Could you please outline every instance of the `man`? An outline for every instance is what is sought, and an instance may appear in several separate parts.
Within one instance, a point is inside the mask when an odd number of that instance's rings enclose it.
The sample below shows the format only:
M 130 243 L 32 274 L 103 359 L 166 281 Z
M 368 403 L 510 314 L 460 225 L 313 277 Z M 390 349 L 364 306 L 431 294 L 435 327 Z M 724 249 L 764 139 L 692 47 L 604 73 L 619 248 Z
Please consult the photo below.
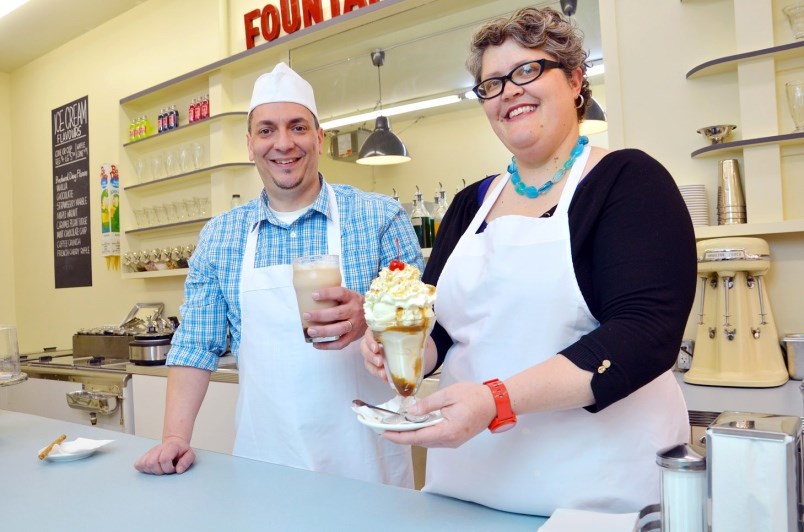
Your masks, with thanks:
M 386 196 L 363 192 L 347 185 L 328 185 L 317 170 L 325 133 L 319 124 L 312 86 L 282 62 L 255 82 L 249 113 L 247 147 L 265 186 L 259 198 L 214 218 L 202 230 L 186 282 L 181 325 L 175 333 L 168 359 L 167 403 L 162 442 L 134 463 L 137 470 L 152 474 L 183 473 L 196 459 L 190 445 L 193 425 L 220 355 L 226 351 L 227 331 L 238 362 L 240 393 L 237 410 L 236 455 L 364 480 L 412 487 L 410 448 L 388 443 L 358 422 L 350 408 L 352 398 L 383 402 L 394 394 L 364 370 L 358 342 L 366 329 L 361 298 L 381 268 L 397 257 L 421 268 L 423 260 L 411 222 L 399 203 Z M 312 337 L 339 337 L 331 342 L 305 343 L 292 284 L 292 257 L 317 254 L 340 254 L 344 287 L 321 289 L 313 298 L 334 301 L 335 307 L 310 312 L 308 334 Z

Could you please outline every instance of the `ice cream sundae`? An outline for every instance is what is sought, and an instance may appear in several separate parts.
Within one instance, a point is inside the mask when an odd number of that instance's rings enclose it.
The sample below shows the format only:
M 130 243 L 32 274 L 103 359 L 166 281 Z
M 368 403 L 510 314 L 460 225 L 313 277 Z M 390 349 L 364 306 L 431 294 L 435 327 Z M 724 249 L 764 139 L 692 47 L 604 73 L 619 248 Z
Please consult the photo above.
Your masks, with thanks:
M 383 268 L 379 275 L 372 283 L 370 289 L 365 296 L 364 311 L 367 324 L 377 339 L 383 346 L 386 370 L 394 388 L 404 399 L 416 393 L 422 381 L 424 370 L 424 346 L 427 337 L 432 330 L 435 320 L 433 309 L 436 293 L 435 287 L 421 282 L 418 268 L 398 260 L 392 260 L 388 267 Z

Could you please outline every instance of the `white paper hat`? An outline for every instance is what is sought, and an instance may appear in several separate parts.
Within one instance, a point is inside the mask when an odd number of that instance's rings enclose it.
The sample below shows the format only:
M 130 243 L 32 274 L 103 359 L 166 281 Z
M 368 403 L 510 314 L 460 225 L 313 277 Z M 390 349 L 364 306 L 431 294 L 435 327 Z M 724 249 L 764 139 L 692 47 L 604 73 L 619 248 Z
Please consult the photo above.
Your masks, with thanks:
M 261 75 L 255 83 L 249 109 L 249 113 L 260 104 L 283 102 L 296 103 L 307 107 L 318 120 L 318 115 L 312 86 L 282 61 L 276 65 L 272 72 Z

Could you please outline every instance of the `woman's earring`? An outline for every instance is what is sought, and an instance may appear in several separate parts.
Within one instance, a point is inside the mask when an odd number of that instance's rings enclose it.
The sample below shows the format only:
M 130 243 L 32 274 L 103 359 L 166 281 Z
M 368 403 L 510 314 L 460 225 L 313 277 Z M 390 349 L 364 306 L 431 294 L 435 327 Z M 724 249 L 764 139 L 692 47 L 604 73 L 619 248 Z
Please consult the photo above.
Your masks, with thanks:
M 585 99 L 583 95 L 579 93 L 580 103 L 575 106 L 579 109 L 583 107 L 585 103 Z

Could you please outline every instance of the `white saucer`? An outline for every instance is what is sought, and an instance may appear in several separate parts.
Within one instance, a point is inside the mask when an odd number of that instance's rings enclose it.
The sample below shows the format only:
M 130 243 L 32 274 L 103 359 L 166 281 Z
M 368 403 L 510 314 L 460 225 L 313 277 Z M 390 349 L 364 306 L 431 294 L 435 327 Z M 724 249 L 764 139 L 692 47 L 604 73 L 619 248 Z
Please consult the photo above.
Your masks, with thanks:
M 96 449 L 86 449 L 71 453 L 66 453 L 55 449 L 48 454 L 45 458 L 45 460 L 56 462 L 62 462 L 78 460 L 85 458 L 95 453 Z
M 83 438 L 77 438 L 76 440 L 63 442 L 60 444 L 55 444 L 49 454 L 45 456 L 45 460 L 53 462 L 60 462 L 73 461 L 85 458 L 94 454 L 97 449 L 115 440 L 95 440 Z M 43 448 L 40 453 L 45 450 Z
M 432 412 L 426 421 L 417 423 L 405 421 L 398 423 L 383 423 L 382 418 L 378 413 L 365 407 L 352 407 L 353 411 L 357 414 L 357 420 L 362 424 L 373 429 L 375 432 L 380 433 L 387 431 L 397 431 L 401 432 L 415 430 L 431 426 L 443 421 L 440 411 Z M 377 406 L 393 410 L 397 410 L 397 404 L 392 400 Z

